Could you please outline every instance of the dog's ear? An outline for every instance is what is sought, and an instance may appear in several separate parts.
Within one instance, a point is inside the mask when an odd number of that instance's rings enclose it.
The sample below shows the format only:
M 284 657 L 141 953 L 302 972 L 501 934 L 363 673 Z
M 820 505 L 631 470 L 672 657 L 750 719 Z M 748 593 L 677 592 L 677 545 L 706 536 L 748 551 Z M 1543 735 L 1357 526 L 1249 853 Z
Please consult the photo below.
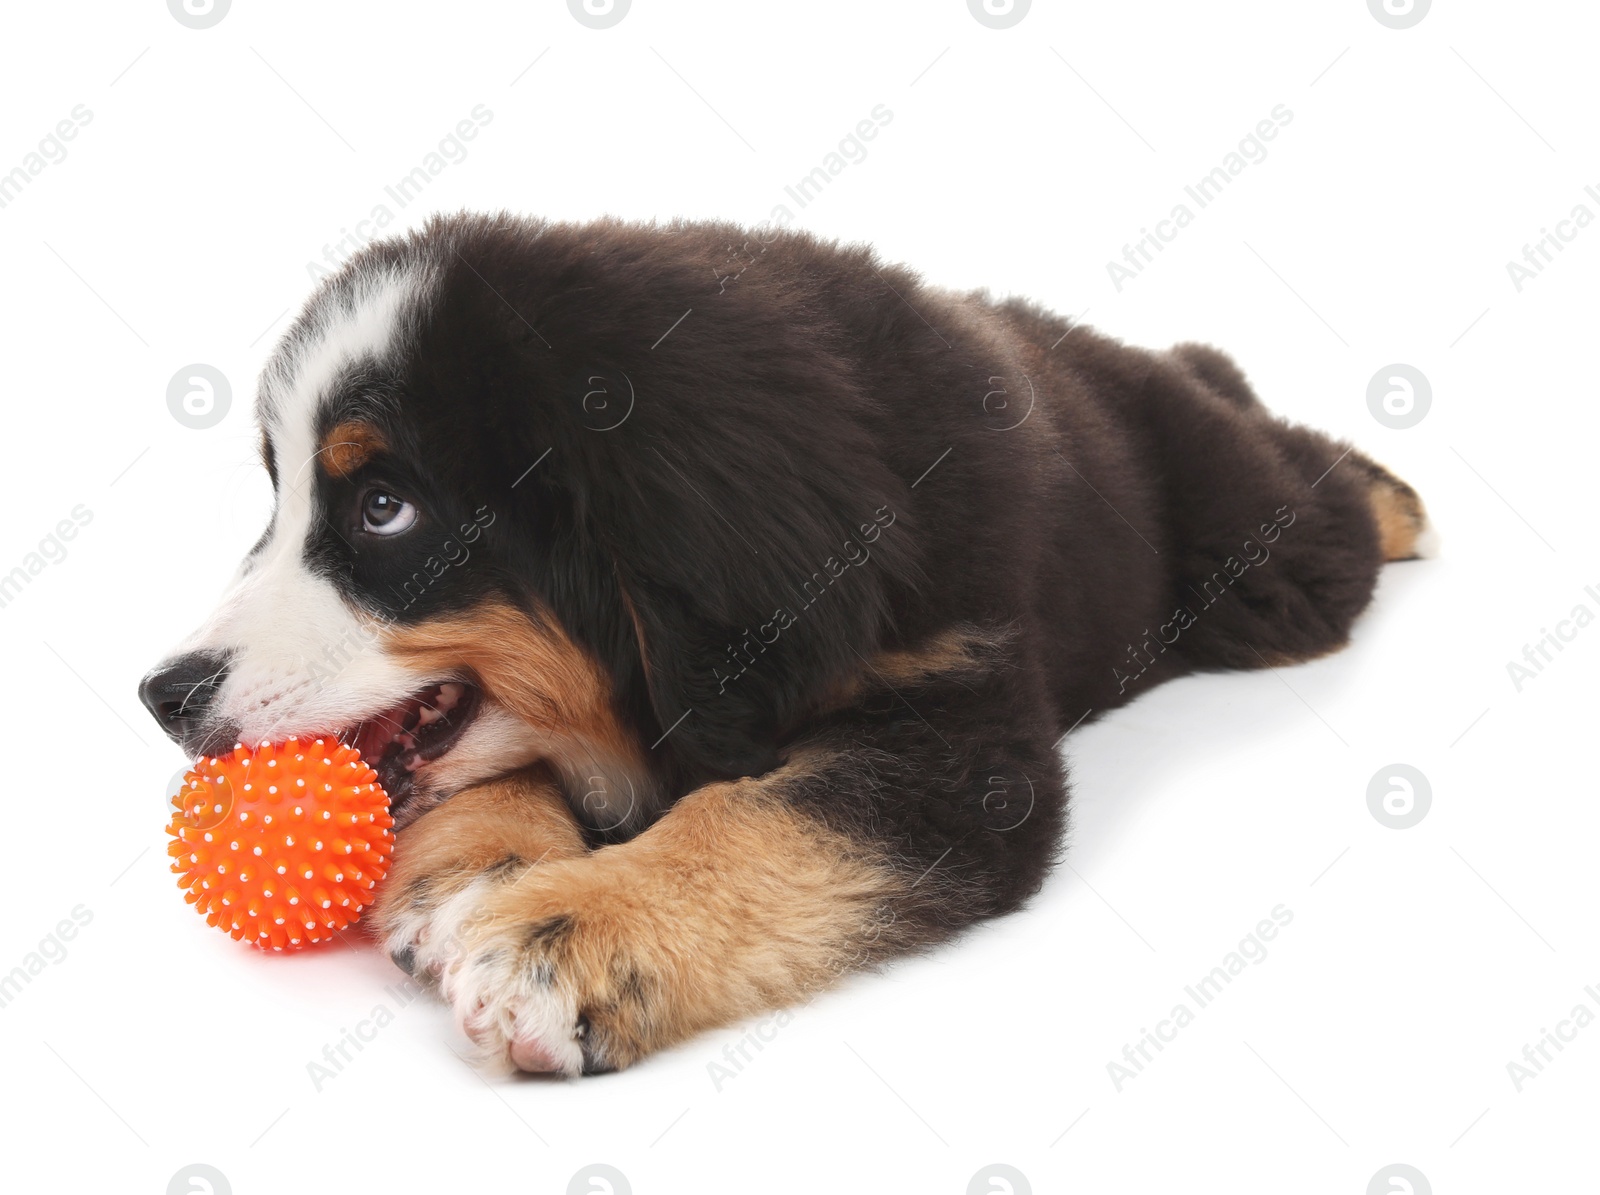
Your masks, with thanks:
M 609 520 L 606 538 L 639 644 L 651 704 L 669 749 L 703 771 L 726 777 L 758 775 L 776 766 L 781 737 L 815 709 L 829 688 L 862 671 L 890 621 L 890 592 L 916 575 L 907 523 L 892 494 L 898 483 L 884 473 L 870 486 L 820 465 L 809 477 L 745 455 L 713 461 L 694 453 L 669 459 L 666 450 L 654 449 L 656 472 L 628 516 Z M 865 475 L 882 469 L 874 460 Z
M 479 395 L 497 435 L 489 450 L 518 461 L 543 461 L 514 497 L 535 518 L 541 488 L 568 514 L 544 527 L 542 549 L 608 569 L 622 593 L 614 610 L 572 610 L 573 617 L 631 617 L 660 746 L 704 775 L 735 777 L 768 771 L 787 732 L 817 710 L 829 688 L 859 674 L 881 641 L 899 595 L 920 585 L 907 482 L 886 462 L 874 423 L 882 416 L 848 335 L 819 318 L 833 250 L 794 236 L 749 251 L 763 263 L 740 277 L 738 299 L 715 304 L 733 230 L 715 226 L 642 229 L 603 223 L 576 231 L 541 227 L 510 241 L 497 224 L 474 232 L 483 243 L 456 250 L 472 267 L 454 272 L 452 301 L 440 304 L 433 324 L 471 345 L 489 329 L 511 357 L 484 352 L 460 360 L 443 392 Z M 564 610 L 581 603 L 571 584 L 553 603 Z
M 776 736 L 782 714 L 771 686 L 750 675 L 744 658 L 736 665 L 725 658 L 730 650 L 732 630 L 706 618 L 694 595 L 674 592 L 671 584 L 638 577 L 624 591 L 638 642 L 651 704 L 663 732 L 659 741 L 698 769 L 731 778 L 759 775 L 777 765 Z

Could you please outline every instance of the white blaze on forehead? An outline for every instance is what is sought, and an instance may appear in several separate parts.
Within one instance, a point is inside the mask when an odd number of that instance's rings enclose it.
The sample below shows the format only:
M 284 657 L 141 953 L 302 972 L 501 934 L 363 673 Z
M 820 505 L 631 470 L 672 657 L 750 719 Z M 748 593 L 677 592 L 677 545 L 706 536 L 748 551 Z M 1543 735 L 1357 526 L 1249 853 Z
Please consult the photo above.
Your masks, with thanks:
M 381 363 L 401 352 L 431 288 L 432 272 L 419 266 L 358 275 L 325 291 L 267 367 L 262 379 L 261 412 L 278 472 L 277 504 L 267 541 L 258 553 L 244 562 L 214 616 L 182 647 L 228 651 L 232 665 L 212 708 L 216 718 L 238 722 L 245 742 L 316 729 L 337 730 L 391 707 L 430 679 L 405 669 L 380 649 L 375 618 L 357 613 L 328 577 L 312 571 L 307 561 L 308 539 L 327 528 L 348 539 L 351 528 L 322 520 L 344 516 L 318 509 L 315 462 L 318 416 L 332 397 L 331 388 L 347 369 L 365 362 Z
M 266 368 L 262 381 L 261 406 L 263 419 L 279 453 L 280 467 L 287 447 L 278 437 L 312 433 L 316 413 L 329 398 L 329 388 L 345 368 L 366 360 L 383 361 L 402 349 L 404 340 L 421 315 L 425 297 L 432 290 L 433 272 L 421 263 L 413 266 L 358 274 L 331 286 L 302 318 Z M 315 449 L 314 444 L 306 446 L 307 459 Z

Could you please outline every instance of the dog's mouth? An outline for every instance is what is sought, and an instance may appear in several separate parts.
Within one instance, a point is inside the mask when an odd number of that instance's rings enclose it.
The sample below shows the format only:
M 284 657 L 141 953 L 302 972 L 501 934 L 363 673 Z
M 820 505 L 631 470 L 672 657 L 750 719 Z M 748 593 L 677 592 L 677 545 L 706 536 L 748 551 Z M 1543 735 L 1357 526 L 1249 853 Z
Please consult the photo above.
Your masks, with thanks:
M 393 707 L 340 733 L 339 739 L 358 750 L 365 761 L 377 772 L 379 781 L 391 799 L 391 813 L 415 792 L 417 770 L 445 756 L 457 743 L 479 711 L 481 693 L 473 684 L 452 680 L 432 684 Z

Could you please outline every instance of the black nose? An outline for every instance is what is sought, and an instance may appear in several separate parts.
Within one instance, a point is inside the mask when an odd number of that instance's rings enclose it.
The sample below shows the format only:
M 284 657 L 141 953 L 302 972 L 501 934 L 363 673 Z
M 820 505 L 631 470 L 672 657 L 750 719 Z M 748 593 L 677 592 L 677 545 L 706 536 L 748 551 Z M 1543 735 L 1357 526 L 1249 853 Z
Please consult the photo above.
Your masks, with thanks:
M 180 745 L 193 746 L 211 702 L 216 695 L 227 672 L 228 658 L 218 652 L 195 651 L 166 662 L 147 675 L 139 687 L 141 701 L 167 734 Z

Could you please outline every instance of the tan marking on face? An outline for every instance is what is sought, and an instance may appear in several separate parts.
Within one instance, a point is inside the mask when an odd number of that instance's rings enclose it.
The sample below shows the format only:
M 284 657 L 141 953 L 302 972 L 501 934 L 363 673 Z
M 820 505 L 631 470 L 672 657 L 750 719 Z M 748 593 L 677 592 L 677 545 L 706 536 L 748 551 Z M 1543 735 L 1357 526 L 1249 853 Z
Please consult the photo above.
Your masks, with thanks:
M 571 787 L 585 783 L 599 767 L 603 775 L 616 778 L 619 773 L 641 783 L 649 773 L 649 760 L 642 744 L 622 723 L 616 712 L 610 678 L 597 660 L 574 643 L 549 614 L 536 619 L 503 601 L 493 600 L 467 611 L 410 627 L 390 627 L 383 631 L 383 649 L 419 672 L 446 676 L 469 670 L 488 697 L 559 744 L 559 754 L 550 760 Z
M 319 447 L 318 458 L 324 468 L 331 476 L 342 478 L 350 476 L 379 452 L 387 448 L 387 441 L 381 432 L 371 424 L 361 420 L 347 420 L 336 425 L 325 435 Z

